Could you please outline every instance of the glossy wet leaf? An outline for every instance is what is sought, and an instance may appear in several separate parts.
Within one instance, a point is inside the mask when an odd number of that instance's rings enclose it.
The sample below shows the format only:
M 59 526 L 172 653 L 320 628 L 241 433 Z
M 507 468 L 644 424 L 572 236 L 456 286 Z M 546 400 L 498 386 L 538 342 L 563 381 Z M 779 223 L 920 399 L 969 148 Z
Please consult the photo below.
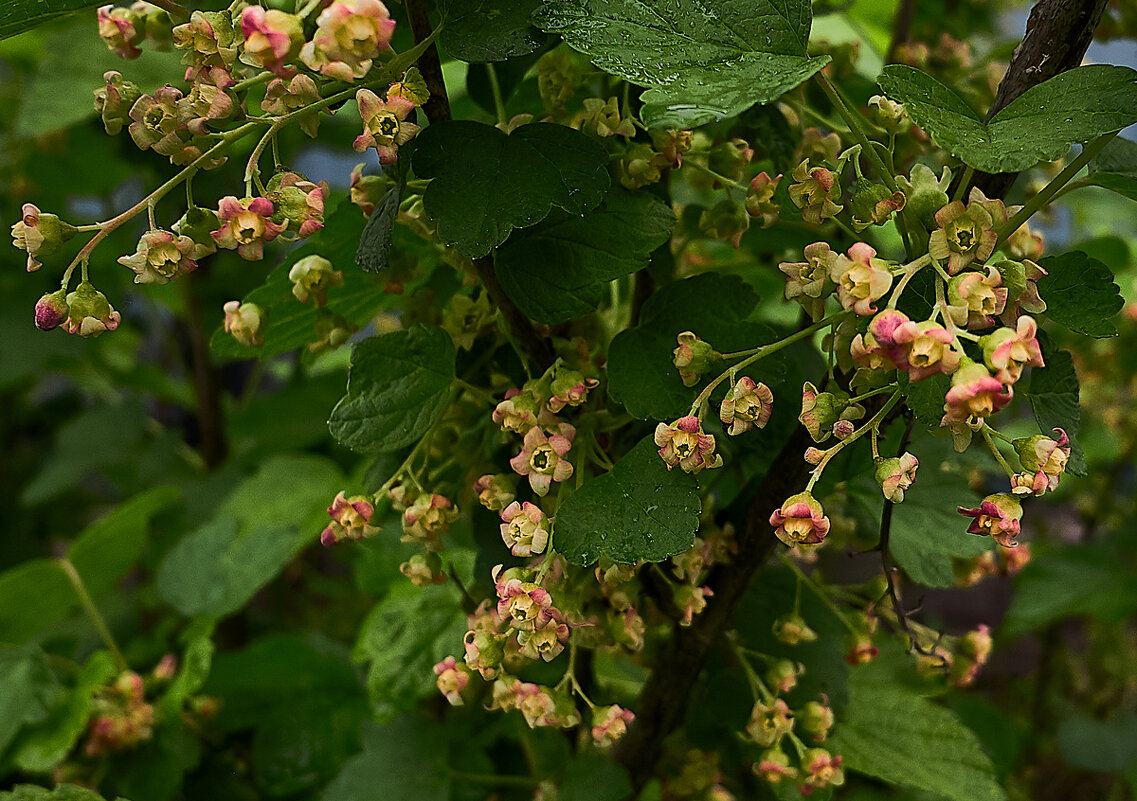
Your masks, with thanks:
M 100 0 L 7 0 L 0 9 L 0 39 L 4 39 L 38 26 L 57 18 L 71 14 L 83 9 L 92 8 L 105 4 Z
M 687 128 L 738 114 L 752 105 L 770 102 L 808 79 L 829 61 L 829 56 L 807 57 L 806 49 L 812 18 L 809 0 L 760 0 L 743 4 L 730 0 L 549 0 L 534 14 L 534 22 L 546 31 L 560 34 L 571 47 L 587 55 L 599 68 L 649 89 L 643 93 L 641 117 L 648 126 Z
M 1110 267 L 1080 251 L 1072 251 L 1058 256 L 1043 258 L 1038 262 L 1049 274 L 1037 281 L 1040 296 L 1048 303 L 1045 315 L 1075 332 L 1098 338 L 1117 336 L 1117 329 L 1113 319 L 1124 303 Z
M 469 259 L 484 256 L 504 242 L 514 228 L 529 227 L 543 220 L 554 206 L 578 215 L 600 204 L 609 187 L 608 153 L 598 142 L 571 128 L 546 122 L 521 126 L 508 136 L 493 126 L 469 121 L 441 121 L 430 126 L 418 136 L 413 161 L 416 176 L 433 179 L 422 198 L 427 212 L 437 223 L 439 236 Z
M 582 216 L 555 211 L 539 225 L 515 232 L 494 255 L 495 269 L 504 289 L 523 312 L 534 320 L 554 324 L 594 312 L 608 294 L 608 283 L 646 266 L 652 251 L 669 240 L 676 218 L 670 208 L 652 195 L 613 190 L 600 207 Z
M 928 132 L 939 145 L 971 167 L 988 172 L 1015 172 L 1025 170 L 1042 161 L 1053 161 L 1066 155 L 1071 145 L 1087 142 L 1101 135 L 1117 131 L 1137 121 L 1137 71 L 1125 67 L 1098 65 L 1076 67 L 1033 87 L 995 114 L 990 122 L 951 89 L 924 72 L 905 65 L 886 65 L 877 82 L 890 98 L 904 104 L 914 122 Z
M 457 59 L 472 63 L 497 62 L 530 53 L 542 46 L 546 37 L 530 23 L 530 16 L 541 0 L 448 0 L 445 12 L 445 20 L 440 37 L 440 44 L 447 54 Z
M 396 450 L 417 441 L 429 430 L 446 408 L 455 374 L 455 350 L 450 336 L 440 328 L 419 324 L 414 327 L 366 339 L 353 348 L 346 395 L 333 409 L 329 422 L 331 433 L 340 444 L 355 451 L 372 453 Z
M 658 453 L 658 449 L 650 437 L 644 439 L 616 463 L 610 472 L 589 481 L 558 508 L 553 537 L 557 550 L 574 564 L 589 565 L 602 556 L 621 563 L 658 562 L 689 549 L 693 543 L 701 507 L 695 477 L 676 468 L 669 471 Z
M 1042 368 L 1035 367 L 1031 369 L 1030 379 L 1025 388 L 1025 394 L 1042 434 L 1057 437 L 1053 429 L 1060 426 L 1071 440 L 1071 452 L 1066 470 L 1074 475 L 1085 475 L 1088 469 L 1078 438 L 1081 427 L 1081 412 L 1079 400 L 1079 383 L 1071 354 L 1067 351 L 1054 349 L 1047 340 L 1043 352 L 1046 366 Z

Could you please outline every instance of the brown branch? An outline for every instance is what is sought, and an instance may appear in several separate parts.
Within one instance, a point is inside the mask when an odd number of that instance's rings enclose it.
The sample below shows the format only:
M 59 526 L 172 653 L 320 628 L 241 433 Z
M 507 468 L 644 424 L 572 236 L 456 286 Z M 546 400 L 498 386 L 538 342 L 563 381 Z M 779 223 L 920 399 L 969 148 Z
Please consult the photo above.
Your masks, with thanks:
M 801 486 L 807 474 L 801 454 L 810 440 L 804 429 L 799 426 L 775 459 L 765 477 L 752 494 L 744 527 L 737 537 L 738 551 L 730 563 L 716 565 L 707 582 L 713 592 L 706 608 L 689 628 L 676 626 L 659 660 L 644 686 L 635 709 L 636 718 L 617 747 L 615 757 L 629 772 L 636 795 L 652 776 L 662 752 L 664 739 L 682 724 L 691 693 L 713 647 L 731 626 L 735 610 L 757 573 L 773 553 L 778 543 L 768 522 L 769 513 Z
M 896 10 L 893 21 L 891 41 L 885 59 L 885 64 L 896 63 L 899 49 L 910 42 L 910 34 L 915 15 L 917 0 L 902 0 Z
M 1023 40 L 1015 50 L 987 117 L 988 122 L 999 111 L 1032 87 L 1067 70 L 1080 65 L 1109 0 L 1039 0 L 1030 13 Z M 973 183 L 990 197 L 1004 197 L 1019 173 L 1004 173 L 996 174 L 976 173 Z
M 186 315 L 186 328 L 189 363 L 193 377 L 193 387 L 197 403 L 196 416 L 200 450 L 205 463 L 210 470 L 218 467 L 224 460 L 227 453 L 227 445 L 221 396 L 220 378 L 216 367 L 211 363 L 209 346 L 202 322 L 202 299 L 195 286 L 204 278 L 204 270 L 184 278 L 182 284 Z
M 548 342 L 541 336 L 532 322 L 512 301 L 501 286 L 494 269 L 492 255 L 473 260 L 473 266 L 490 299 L 499 310 L 510 336 L 537 365 L 542 372 L 553 364 L 554 358 Z M 452 118 L 437 47 L 432 43 L 418 60 L 417 65 L 429 92 L 429 98 L 423 107 L 429 122 L 434 123 Z M 420 43 L 431 35 L 432 29 L 425 0 L 406 0 L 406 12 L 415 43 Z

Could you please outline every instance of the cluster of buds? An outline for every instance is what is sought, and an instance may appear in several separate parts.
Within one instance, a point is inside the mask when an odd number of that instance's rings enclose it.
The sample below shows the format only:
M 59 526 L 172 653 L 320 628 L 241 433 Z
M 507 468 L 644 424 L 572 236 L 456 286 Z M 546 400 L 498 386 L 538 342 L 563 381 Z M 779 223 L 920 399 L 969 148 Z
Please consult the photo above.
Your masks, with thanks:
M 99 690 L 92 701 L 92 710 L 84 752 L 90 758 L 135 747 L 151 738 L 155 721 L 154 707 L 145 700 L 145 683 L 142 677 L 131 671 L 125 671 L 116 678 L 112 684 Z
M 133 59 L 141 55 L 140 44 L 147 38 L 160 49 L 167 49 L 171 40 L 171 24 L 168 14 L 157 6 L 140 0 L 127 7 L 101 6 L 97 12 L 98 33 L 110 50 L 125 59 Z

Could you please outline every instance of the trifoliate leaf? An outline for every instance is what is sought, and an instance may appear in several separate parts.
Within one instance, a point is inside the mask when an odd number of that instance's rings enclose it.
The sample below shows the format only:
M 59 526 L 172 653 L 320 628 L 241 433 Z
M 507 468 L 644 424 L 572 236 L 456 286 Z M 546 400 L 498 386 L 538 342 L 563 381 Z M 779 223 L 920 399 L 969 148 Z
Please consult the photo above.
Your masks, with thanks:
M 432 124 L 418 136 L 412 163 L 417 176 L 434 179 L 426 190 L 422 201 L 428 214 L 437 221 L 439 236 L 468 258 L 480 258 L 505 241 L 512 229 L 534 225 L 545 218 L 553 206 L 578 215 L 600 204 L 609 187 L 608 153 L 598 142 L 573 129 L 550 123 L 526 124 L 508 135 L 494 127 L 470 121 L 445 121 Z
M 411 328 L 365 339 L 353 348 L 346 395 L 333 409 L 329 422 L 331 433 L 340 444 L 355 451 L 372 453 L 396 450 L 417 441 L 429 430 L 445 409 L 455 374 L 455 351 L 451 337 L 441 328 L 419 324 Z
M 849 703 L 842 713 L 834 734 L 825 747 L 833 753 L 842 755 L 844 768 L 895 783 L 920 789 L 954 801 L 1004 801 L 1007 795 L 997 781 L 993 764 L 983 751 L 976 736 L 952 712 L 900 685 L 875 663 L 852 670 L 849 682 Z
M 737 114 L 755 104 L 768 103 L 808 79 L 830 61 L 828 56 L 808 58 L 806 50 L 813 15 L 809 0 L 757 0 L 743 4 L 728 0 L 702 0 L 697 3 L 673 3 L 666 0 L 547 0 L 534 15 L 534 23 L 546 31 L 561 34 L 570 46 L 587 55 L 599 68 L 649 89 L 642 94 L 641 119 L 651 127 L 689 128 Z
M 658 562 L 689 549 L 693 543 L 701 507 L 695 478 L 677 468 L 668 470 L 651 438 L 645 438 L 615 464 L 610 472 L 588 482 L 560 506 L 555 521 L 554 545 L 573 564 L 589 565 L 602 556 L 621 563 Z
M 951 89 L 924 72 L 906 65 L 887 65 L 876 81 L 890 98 L 904 104 L 913 121 L 928 132 L 939 145 L 971 167 L 991 173 L 1023 171 L 1042 161 L 1052 161 L 1066 155 L 1071 145 L 1087 142 L 1101 135 L 1117 131 L 1137 121 L 1137 71 L 1121 66 L 1092 65 L 1073 68 L 1027 90 L 985 123 L 983 116 Z
M 598 209 L 581 216 L 556 211 L 536 226 L 516 232 L 495 254 L 495 269 L 503 287 L 522 311 L 534 320 L 554 324 L 593 313 L 606 296 L 609 282 L 646 266 L 651 252 L 668 240 L 676 221 L 675 215 L 668 206 L 651 195 L 613 190 Z
M 1073 251 L 1057 256 L 1040 259 L 1039 264 L 1049 274 L 1037 281 L 1040 296 L 1047 304 L 1046 315 L 1075 332 L 1098 338 L 1117 336 L 1117 329 L 1112 319 L 1124 304 L 1111 270 L 1103 263 L 1080 251 Z

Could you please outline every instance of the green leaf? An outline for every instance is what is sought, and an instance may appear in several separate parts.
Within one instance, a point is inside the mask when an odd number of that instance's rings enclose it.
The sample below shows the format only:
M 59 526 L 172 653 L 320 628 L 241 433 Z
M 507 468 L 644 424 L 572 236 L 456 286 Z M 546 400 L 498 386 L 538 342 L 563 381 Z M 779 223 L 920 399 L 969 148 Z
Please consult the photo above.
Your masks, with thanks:
M 1032 368 L 1026 391 L 1028 401 L 1042 433 L 1051 436 L 1055 427 L 1063 428 L 1071 440 L 1071 453 L 1066 469 L 1074 475 L 1085 475 L 1088 469 L 1082 449 L 1077 440 L 1080 430 L 1079 385 L 1071 354 L 1063 350 L 1051 350 L 1048 346 L 1044 351 L 1045 368 Z
M 932 429 L 939 429 L 944 412 L 945 397 L 950 387 L 950 380 L 948 376 L 938 373 L 916 382 L 911 382 L 906 372 L 899 372 L 897 375 L 899 386 L 905 397 L 905 403 L 920 423 Z
M 508 136 L 495 127 L 470 121 L 446 121 L 433 124 L 418 135 L 413 164 L 416 175 L 433 179 L 422 197 L 426 212 L 437 221 L 439 237 L 469 258 L 480 258 L 504 242 L 513 228 L 531 226 L 543 220 L 554 206 L 576 215 L 598 206 L 609 188 L 608 153 L 600 143 L 575 130 L 548 122 L 522 126 Z
M 813 14 L 808 0 L 758 0 L 743 4 L 727 0 L 704 0 L 675 3 L 665 0 L 548 0 L 534 15 L 534 23 L 548 32 L 561 34 L 570 46 L 588 56 L 599 68 L 649 89 L 643 93 L 641 117 L 650 127 L 692 127 L 737 114 L 755 104 L 768 103 L 807 80 L 830 60 L 828 56 L 810 58 L 805 54 Z
M 158 707 L 162 714 L 169 716 L 180 715 L 186 700 L 199 691 L 209 676 L 215 647 L 212 638 L 214 622 L 206 617 L 196 621 L 183 636 L 187 642 L 178 671 L 158 703 Z
M 451 794 L 450 770 L 448 765 L 447 730 L 443 725 L 422 717 L 406 715 L 386 723 L 369 725 L 363 732 L 363 752 L 347 761 L 339 774 L 324 790 L 320 801 L 363 801 L 367 799 L 414 799 L 418 801 L 449 801 Z
M 0 574 L 0 641 L 23 643 L 54 622 L 66 616 L 79 602 L 72 586 L 57 562 L 46 559 L 38 559 L 25 562 Z
M 845 768 L 890 782 L 924 790 L 954 801 L 1003 801 L 1007 796 L 996 780 L 994 768 L 972 731 L 964 726 L 952 712 L 896 683 L 874 664 L 853 669 L 849 682 L 850 701 L 841 716 L 828 749 L 843 756 Z
M 447 54 L 459 60 L 472 63 L 497 62 L 534 52 L 544 44 L 545 36 L 530 24 L 530 16 L 541 0 L 449 0 L 439 43 Z
M 38 723 L 46 718 L 54 702 L 57 690 L 57 682 L 49 670 L 45 654 L 37 648 L 0 645 L 0 754 L 6 750 L 21 728 L 26 724 Z
M 557 801 L 619 801 L 632 793 L 632 786 L 625 769 L 609 757 L 598 753 L 587 753 L 574 756 L 566 766 L 564 779 L 558 789 Z
M 1137 72 L 1127 67 L 1099 65 L 1076 67 L 1033 87 L 995 114 L 988 124 L 983 116 L 952 90 L 919 69 L 903 65 L 887 65 L 876 81 L 889 97 L 904 104 L 914 122 L 926 130 L 939 145 L 971 167 L 991 173 L 1023 171 L 1042 161 L 1053 161 L 1066 155 L 1071 145 L 1087 142 L 1101 135 L 1117 131 L 1137 121 Z
M 85 9 L 103 5 L 102 0 L 8 0 L 0 10 L 0 39 L 5 39 L 27 30 L 32 29 L 49 21 Z
M 211 351 L 222 357 L 265 359 L 306 345 L 316 339 L 315 328 L 320 315 L 313 301 L 302 305 L 292 294 L 292 282 L 287 277 L 292 265 L 305 256 L 316 254 L 329 259 L 335 268 L 344 274 L 344 286 L 331 288 L 327 294 L 327 310 L 343 317 L 353 324 L 362 325 L 373 319 L 377 311 L 391 303 L 392 296 L 385 291 L 385 283 L 355 268 L 355 255 L 364 227 L 364 218 L 357 206 L 343 200 L 326 218 L 326 224 L 272 271 L 265 283 L 245 296 L 244 301 L 258 304 L 268 312 L 268 321 L 264 331 L 264 344 L 258 348 L 242 345 L 218 326 L 210 340 Z
M 311 456 L 279 456 L 264 463 L 259 471 L 235 490 L 214 520 L 188 534 L 167 553 L 157 570 L 157 588 L 162 597 L 187 617 L 202 615 L 219 618 L 240 609 L 317 535 L 324 508 L 342 480 L 341 472 L 328 460 Z
M 17 741 L 13 761 L 21 770 L 33 773 L 48 773 L 66 758 L 86 728 L 90 716 L 91 702 L 95 693 L 115 676 L 117 672 L 113 660 L 107 652 L 99 651 L 92 656 L 80 671 L 75 684 L 64 701 L 53 708 L 45 720 L 26 731 Z
M 411 328 L 369 338 L 353 347 L 346 394 L 332 411 L 329 424 L 332 435 L 340 444 L 355 451 L 368 453 L 393 451 L 416 442 L 434 425 L 446 408 L 455 374 L 455 351 L 451 337 L 440 327 L 418 324 Z
M 105 801 L 103 797 L 93 791 L 86 788 L 71 784 L 59 784 L 52 790 L 35 785 L 27 784 L 16 785 L 11 791 L 0 791 L 0 801 Z M 126 801 L 120 797 L 117 801 Z
M 1057 740 L 1060 752 L 1068 765 L 1079 769 L 1105 773 L 1120 773 L 1137 761 L 1137 715 L 1130 713 L 1121 713 L 1106 721 L 1099 721 L 1080 715 L 1076 715 L 1060 722 L 1057 733 Z
M 448 584 L 419 588 L 404 582 L 394 587 L 389 594 L 374 607 L 361 627 L 354 652 L 355 661 L 368 664 L 367 684 L 376 715 L 384 718 L 412 708 L 419 700 L 437 693 L 432 666 L 459 649 L 466 629 L 466 618 L 454 588 Z
M 388 268 L 395 222 L 406 185 L 401 182 L 391 187 L 375 207 L 362 232 L 355 258 L 356 263 L 366 272 L 379 273 Z
M 333 777 L 346 759 L 359 751 L 359 727 L 369 716 L 365 692 L 354 670 L 345 658 L 319 650 L 316 645 L 292 635 L 274 634 L 257 641 L 241 651 L 220 656 L 204 691 L 225 699 L 217 722 L 227 733 L 255 728 L 252 743 L 252 761 L 256 784 L 269 796 L 291 795 L 324 784 Z
M 573 564 L 586 566 L 603 556 L 620 563 L 659 562 L 689 549 L 693 543 L 701 507 L 695 477 L 677 469 L 668 470 L 651 438 L 644 439 L 619 460 L 610 472 L 587 482 L 558 508 L 553 536 L 557 550 Z
M 650 297 L 641 310 L 639 326 L 618 333 L 609 348 L 608 359 L 609 395 L 637 418 L 669 421 L 686 413 L 698 390 L 683 386 L 672 360 L 678 334 L 690 329 L 721 352 L 737 351 L 774 340 L 773 332 L 767 326 L 744 322 L 758 304 L 758 298 L 749 285 L 736 276 L 707 273 L 668 285 Z M 777 366 L 776 357 L 769 357 L 748 374 L 770 385 L 769 374 Z
M 1122 174 L 1106 172 L 1097 172 L 1092 174 L 1085 179 L 1088 183 L 1105 188 L 1131 200 L 1137 200 L 1137 177 Z
M 1113 273 L 1106 265 L 1080 251 L 1072 251 L 1061 255 L 1041 259 L 1038 264 L 1049 273 L 1037 282 L 1040 295 L 1047 303 L 1047 316 L 1076 332 L 1097 338 L 1116 336 L 1117 330 L 1112 319 L 1124 304 L 1119 288 L 1113 279 Z
M 1015 592 L 1001 631 L 1006 636 L 1012 637 L 1039 630 L 1056 621 L 1085 616 L 1108 623 L 1116 623 L 1132 615 L 1137 609 L 1137 578 L 1128 549 L 1067 546 L 1056 552 L 1047 552 L 1032 560 L 1017 578 Z
M 598 209 L 581 216 L 555 211 L 540 224 L 513 234 L 494 256 L 495 269 L 504 289 L 523 312 L 534 320 L 554 324 L 589 314 L 596 310 L 607 295 L 609 282 L 645 267 L 653 250 L 669 240 L 677 218 L 668 206 L 652 195 L 613 190 Z
M 1137 177 L 1137 141 L 1118 136 L 1113 139 L 1094 157 L 1090 160 L 1089 169 L 1091 173 L 1100 172 L 1116 173 L 1132 177 Z

